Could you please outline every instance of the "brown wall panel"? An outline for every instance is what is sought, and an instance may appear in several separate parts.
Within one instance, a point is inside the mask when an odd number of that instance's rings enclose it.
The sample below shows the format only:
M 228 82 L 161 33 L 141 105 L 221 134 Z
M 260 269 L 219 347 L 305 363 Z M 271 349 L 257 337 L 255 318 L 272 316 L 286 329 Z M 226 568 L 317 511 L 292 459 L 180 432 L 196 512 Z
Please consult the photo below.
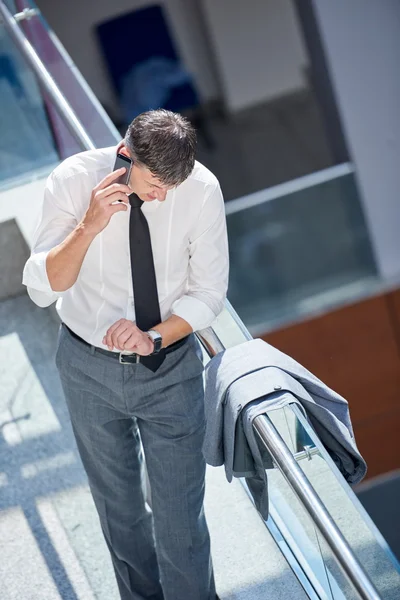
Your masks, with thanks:
M 355 433 L 357 444 L 361 454 L 367 462 L 368 468 L 367 476 L 372 477 L 382 473 L 398 469 L 400 465 L 400 444 L 399 440 L 400 432 L 400 409 L 394 413 L 388 413 L 364 425 L 361 424 L 355 428 Z
M 400 360 L 400 289 L 395 291 L 387 294 L 386 299 L 388 309 L 396 339 L 398 348 L 399 358 Z
M 400 324 L 400 290 L 396 290 L 392 292 L 390 292 L 386 295 L 387 297 L 391 302 L 396 312 Z
M 349 401 L 350 412 L 358 444 L 362 445 L 365 457 L 373 466 L 370 470 L 369 475 L 383 472 L 400 465 L 400 453 L 399 448 L 400 430 L 397 416 L 393 426 L 388 415 L 396 414 L 400 406 L 400 360 L 397 334 L 392 312 L 387 297 L 381 296 L 364 301 L 280 330 L 260 336 L 269 343 L 290 355 L 312 372 L 333 389 L 345 397 Z M 369 445 L 379 444 L 378 436 L 385 436 L 385 449 L 380 455 L 382 462 L 380 468 L 376 463 Z M 400 292 L 397 296 L 400 322 Z M 382 424 L 387 421 L 390 426 L 386 432 Z M 377 431 L 376 436 L 374 432 L 375 423 Z

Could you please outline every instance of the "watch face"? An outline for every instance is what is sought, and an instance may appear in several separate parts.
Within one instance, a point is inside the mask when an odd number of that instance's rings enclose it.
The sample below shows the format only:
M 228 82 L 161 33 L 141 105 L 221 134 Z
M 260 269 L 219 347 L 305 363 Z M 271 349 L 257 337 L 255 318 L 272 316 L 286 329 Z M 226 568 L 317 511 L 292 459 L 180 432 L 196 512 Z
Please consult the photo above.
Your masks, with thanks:
M 159 353 L 162 347 L 162 337 L 160 333 L 153 330 L 151 330 L 148 332 L 154 343 L 154 347 L 153 354 Z
M 152 337 L 153 341 L 162 340 L 162 337 L 160 333 L 154 330 L 151 330 L 148 332 L 151 337 Z

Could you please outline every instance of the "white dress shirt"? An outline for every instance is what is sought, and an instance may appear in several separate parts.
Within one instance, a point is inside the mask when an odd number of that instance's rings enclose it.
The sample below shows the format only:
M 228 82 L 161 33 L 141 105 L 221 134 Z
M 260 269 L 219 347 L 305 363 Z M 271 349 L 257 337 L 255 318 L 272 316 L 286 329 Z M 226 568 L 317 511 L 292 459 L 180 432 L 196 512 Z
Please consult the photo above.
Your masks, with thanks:
M 56 307 L 61 320 L 88 343 L 106 349 L 102 339 L 109 327 L 122 317 L 135 322 L 135 315 L 129 251 L 129 221 L 130 209 L 114 214 L 106 228 L 95 237 L 88 250 L 75 284 L 64 292 L 53 292 L 49 282 L 46 269 L 46 259 L 49 251 L 63 241 L 82 219 L 89 205 L 92 189 L 114 168 L 117 146 L 80 153 L 67 159 L 54 170 L 47 180 L 41 219 L 34 236 L 32 253 L 24 268 L 23 281 L 31 298 L 38 306 L 45 307 L 57 301 Z M 194 331 L 208 327 L 223 309 L 228 283 L 229 260 L 224 203 L 218 180 L 206 167 L 196 162 L 193 172 L 186 181 L 168 193 L 165 202 L 155 200 L 143 203 L 142 210 L 148 222 L 152 245 L 162 321 L 173 314 L 182 318 L 190 324 Z

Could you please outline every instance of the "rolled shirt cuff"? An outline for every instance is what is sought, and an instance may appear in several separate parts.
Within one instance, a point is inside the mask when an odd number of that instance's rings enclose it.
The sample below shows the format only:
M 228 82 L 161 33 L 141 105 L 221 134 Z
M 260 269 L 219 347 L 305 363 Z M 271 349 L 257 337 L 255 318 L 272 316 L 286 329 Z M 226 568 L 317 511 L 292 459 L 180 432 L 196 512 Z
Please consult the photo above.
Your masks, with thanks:
M 28 293 L 33 302 L 42 307 L 48 306 L 57 300 L 62 294 L 53 290 L 52 289 L 48 277 L 46 268 L 47 250 L 39 253 L 32 255 L 25 265 L 22 282 L 28 289 Z
M 211 308 L 207 304 L 195 297 L 187 295 L 185 295 L 173 303 L 171 310 L 171 313 L 180 317 L 190 324 L 193 330 L 196 331 L 209 327 L 213 322 L 217 316 Z

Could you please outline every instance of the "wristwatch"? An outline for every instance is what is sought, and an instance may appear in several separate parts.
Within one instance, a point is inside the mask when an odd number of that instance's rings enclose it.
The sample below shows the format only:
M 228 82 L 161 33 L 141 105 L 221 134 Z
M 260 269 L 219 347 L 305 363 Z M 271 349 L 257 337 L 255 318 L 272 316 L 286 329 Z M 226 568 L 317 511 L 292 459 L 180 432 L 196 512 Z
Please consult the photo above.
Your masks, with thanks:
M 151 356 L 159 353 L 162 348 L 162 338 L 161 334 L 157 331 L 152 329 L 146 332 L 147 334 L 152 340 L 154 344 L 154 348 L 152 353 L 149 355 Z

